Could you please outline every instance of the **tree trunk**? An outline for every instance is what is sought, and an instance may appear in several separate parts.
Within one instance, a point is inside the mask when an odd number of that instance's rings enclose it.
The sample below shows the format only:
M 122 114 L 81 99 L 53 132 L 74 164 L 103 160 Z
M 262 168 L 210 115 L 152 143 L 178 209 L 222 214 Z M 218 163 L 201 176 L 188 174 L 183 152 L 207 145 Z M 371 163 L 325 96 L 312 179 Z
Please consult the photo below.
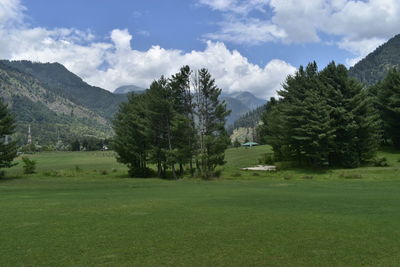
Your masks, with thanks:
M 170 153 L 172 153 L 171 135 L 171 134 L 169 121 L 168 119 L 167 123 L 168 125 L 167 129 L 168 143 Z M 173 177 L 176 181 L 177 177 L 175 169 L 175 165 L 173 162 L 171 166 L 172 167 L 172 171 Z

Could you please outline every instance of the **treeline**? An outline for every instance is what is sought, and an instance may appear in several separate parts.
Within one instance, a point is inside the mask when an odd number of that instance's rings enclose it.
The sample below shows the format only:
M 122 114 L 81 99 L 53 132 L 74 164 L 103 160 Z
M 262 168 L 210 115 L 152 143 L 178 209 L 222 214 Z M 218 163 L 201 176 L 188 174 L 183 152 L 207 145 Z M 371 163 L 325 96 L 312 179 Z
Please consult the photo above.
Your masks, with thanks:
M 157 169 L 157 176 L 162 177 L 167 177 L 171 174 L 174 179 L 184 174 L 185 168 L 192 175 L 208 178 L 216 175 L 215 168 L 219 165 L 224 164 L 224 152 L 230 142 L 228 135 L 224 127 L 226 118 L 230 112 L 226 108 L 225 102 L 218 99 L 222 91 L 216 85 L 207 69 L 192 72 L 188 66 L 184 66 L 178 73 L 167 79 L 162 76 L 159 80 L 154 81 L 145 93 L 139 95 L 131 94 L 127 103 L 122 103 L 113 123 L 115 138 L 113 146 L 118 155 L 118 160 L 129 167 L 129 172 L 132 177 L 147 177 L 153 174 L 148 164 L 154 164 Z
M 375 96 L 371 94 L 369 90 L 363 89 L 363 85 L 354 79 L 349 77 L 346 67 L 342 65 L 337 65 L 333 62 L 321 71 L 318 71 L 317 65 L 314 61 L 305 68 L 301 67 L 294 75 L 288 77 L 283 85 L 283 89 L 278 92 L 280 98 L 270 100 L 262 117 L 263 124 L 260 128 L 260 134 L 273 148 L 276 160 L 288 160 L 295 161 L 302 166 L 325 167 L 329 166 L 356 167 L 374 157 L 381 141 L 381 122 L 379 114 L 376 108 Z M 387 103 L 382 102 L 380 106 L 386 110 Z
M 112 149 L 111 143 L 109 139 L 101 139 L 94 137 L 84 137 L 80 138 L 77 138 L 71 141 L 68 146 L 67 149 L 71 151 L 93 151 L 104 150 L 108 150 Z

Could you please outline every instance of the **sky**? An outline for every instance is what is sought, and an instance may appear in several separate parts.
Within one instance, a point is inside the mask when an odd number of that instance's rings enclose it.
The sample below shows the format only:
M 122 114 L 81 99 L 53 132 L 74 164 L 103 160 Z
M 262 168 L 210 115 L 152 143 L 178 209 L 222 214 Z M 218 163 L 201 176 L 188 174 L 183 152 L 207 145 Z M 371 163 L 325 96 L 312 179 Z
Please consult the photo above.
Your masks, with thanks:
M 168 76 L 177 72 L 182 65 L 190 65 L 192 69 L 208 68 L 221 89 L 226 92 L 249 91 L 262 98 L 274 97 L 287 76 L 294 73 L 299 66 L 315 60 L 321 69 L 332 60 L 350 67 L 400 31 L 400 0 L 164 0 L 0 0 L 0 59 L 29 60 L 40 62 L 59 62 L 90 84 L 112 91 L 120 86 L 132 84 L 146 88 L 162 75 Z

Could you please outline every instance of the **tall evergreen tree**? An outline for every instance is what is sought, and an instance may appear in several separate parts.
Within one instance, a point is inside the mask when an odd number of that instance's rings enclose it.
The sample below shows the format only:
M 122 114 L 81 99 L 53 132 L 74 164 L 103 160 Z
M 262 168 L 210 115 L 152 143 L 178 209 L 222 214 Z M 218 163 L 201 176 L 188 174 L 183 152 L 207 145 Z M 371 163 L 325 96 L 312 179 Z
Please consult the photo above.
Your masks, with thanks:
M 0 168 L 9 168 L 15 164 L 12 163 L 17 154 L 17 146 L 15 141 L 11 140 L 11 135 L 14 134 L 15 126 L 15 122 L 14 118 L 7 108 L 7 105 L 3 102 L 0 97 Z
M 197 116 L 198 119 L 197 128 L 199 139 L 199 151 L 197 159 L 197 166 L 199 174 L 206 179 L 214 175 L 214 171 L 217 166 L 225 164 L 224 157 L 224 152 L 230 143 L 230 140 L 224 127 L 226 118 L 230 112 L 226 109 L 226 105 L 224 101 L 220 102 L 219 97 L 222 91 L 215 85 L 215 81 L 211 76 L 207 69 L 201 69 L 195 77 L 195 81 L 194 83 L 196 92 Z
M 385 79 L 376 86 L 376 93 L 378 101 L 378 106 L 383 123 L 384 130 L 386 138 L 390 140 L 393 145 L 398 149 L 400 149 L 400 73 L 397 69 L 392 69 L 388 74 Z
M 147 136 L 151 137 L 152 141 L 151 142 L 153 158 L 156 158 L 156 162 L 158 167 L 158 173 L 165 177 L 167 167 L 171 168 L 173 177 L 175 180 L 177 176 L 175 165 L 178 161 L 179 153 L 179 140 L 178 136 L 180 135 L 179 127 L 182 123 L 181 122 L 185 118 L 178 113 L 178 102 L 176 93 L 165 78 L 161 77 L 158 81 L 153 82 L 148 92 L 147 119 L 148 131 Z
M 120 104 L 120 109 L 113 122 L 113 127 L 115 132 L 115 136 L 113 146 L 118 155 L 116 160 L 127 165 L 129 169 L 129 174 L 133 177 L 147 177 L 150 175 L 150 171 L 147 167 L 149 144 L 148 138 L 146 135 L 146 95 L 139 95 L 131 94 L 128 98 L 128 102 Z
M 176 111 L 177 123 L 174 129 L 176 145 L 178 147 L 177 156 L 180 168 L 180 175 L 183 171 L 183 165 L 189 163 L 190 171 L 192 175 L 194 174 L 192 163 L 195 152 L 196 145 L 194 118 L 194 108 L 193 95 L 191 91 L 190 77 L 192 72 L 189 66 L 183 66 L 177 74 L 173 75 L 169 80 L 169 85 L 171 90 L 174 103 L 174 110 Z
M 345 66 L 336 64 L 332 61 L 320 74 L 320 78 L 327 88 L 327 97 L 328 103 L 332 109 L 331 118 L 331 126 L 334 130 L 335 137 L 330 155 L 330 164 L 347 167 L 357 167 L 363 162 L 374 156 L 378 147 L 379 139 L 379 122 L 376 111 L 373 106 L 373 102 L 372 98 L 368 96 L 368 92 L 364 90 L 361 84 L 348 76 L 348 72 Z
M 282 107 L 283 106 L 282 101 L 279 101 L 272 97 L 268 103 L 267 103 L 265 111 L 261 117 L 262 124 L 257 130 L 261 137 L 263 142 L 272 146 L 275 156 L 274 154 L 276 160 L 281 160 L 285 159 L 288 150 L 284 122 Z

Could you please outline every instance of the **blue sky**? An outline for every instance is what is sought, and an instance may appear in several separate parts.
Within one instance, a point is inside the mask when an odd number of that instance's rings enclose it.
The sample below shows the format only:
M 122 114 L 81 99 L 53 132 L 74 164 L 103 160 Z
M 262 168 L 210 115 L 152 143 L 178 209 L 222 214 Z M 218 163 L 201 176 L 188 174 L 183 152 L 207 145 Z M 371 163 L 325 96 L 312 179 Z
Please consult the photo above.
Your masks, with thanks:
M 111 91 L 120 85 L 133 84 L 145 87 L 162 74 L 169 75 L 177 71 L 182 64 L 190 64 L 193 68 L 208 67 L 224 91 L 248 90 L 261 97 L 274 96 L 287 75 L 293 73 L 297 67 L 314 60 L 322 67 L 332 60 L 350 66 L 396 34 L 400 26 L 400 4 L 398 0 L 245 0 L 106 0 L 42 0 L 38 1 L 18 0 L 0 0 L 0 57 L 8 59 L 26 59 L 43 62 L 59 62 L 91 84 L 99 86 Z
M 74 1 L 52 0 L 30 1 L 25 0 L 21 2 L 29 9 L 27 13 L 33 26 L 52 28 L 58 27 L 88 29 L 100 38 L 106 38 L 113 29 L 128 29 L 133 36 L 133 48 L 143 51 L 147 50 L 153 45 L 158 45 L 167 49 L 178 49 L 188 52 L 192 50 L 202 50 L 205 46 L 203 35 L 218 30 L 217 23 L 223 19 L 223 12 L 212 10 L 206 5 L 200 5 L 198 1 L 182 0 L 135 0 L 131 1 L 125 0 L 96 0 Z M 315 59 L 322 67 L 332 60 L 346 64 L 346 59 L 355 56 L 350 52 L 336 46 L 319 43 L 284 44 L 276 42 L 271 42 L 260 44 L 238 44 L 226 42 L 228 49 L 237 49 L 253 63 L 263 65 L 272 59 L 277 58 L 284 60 L 297 67 L 302 64 L 306 64 Z M 331 36 L 325 36 L 326 41 L 335 42 L 338 38 Z M 264 14 L 254 14 L 258 17 Z

